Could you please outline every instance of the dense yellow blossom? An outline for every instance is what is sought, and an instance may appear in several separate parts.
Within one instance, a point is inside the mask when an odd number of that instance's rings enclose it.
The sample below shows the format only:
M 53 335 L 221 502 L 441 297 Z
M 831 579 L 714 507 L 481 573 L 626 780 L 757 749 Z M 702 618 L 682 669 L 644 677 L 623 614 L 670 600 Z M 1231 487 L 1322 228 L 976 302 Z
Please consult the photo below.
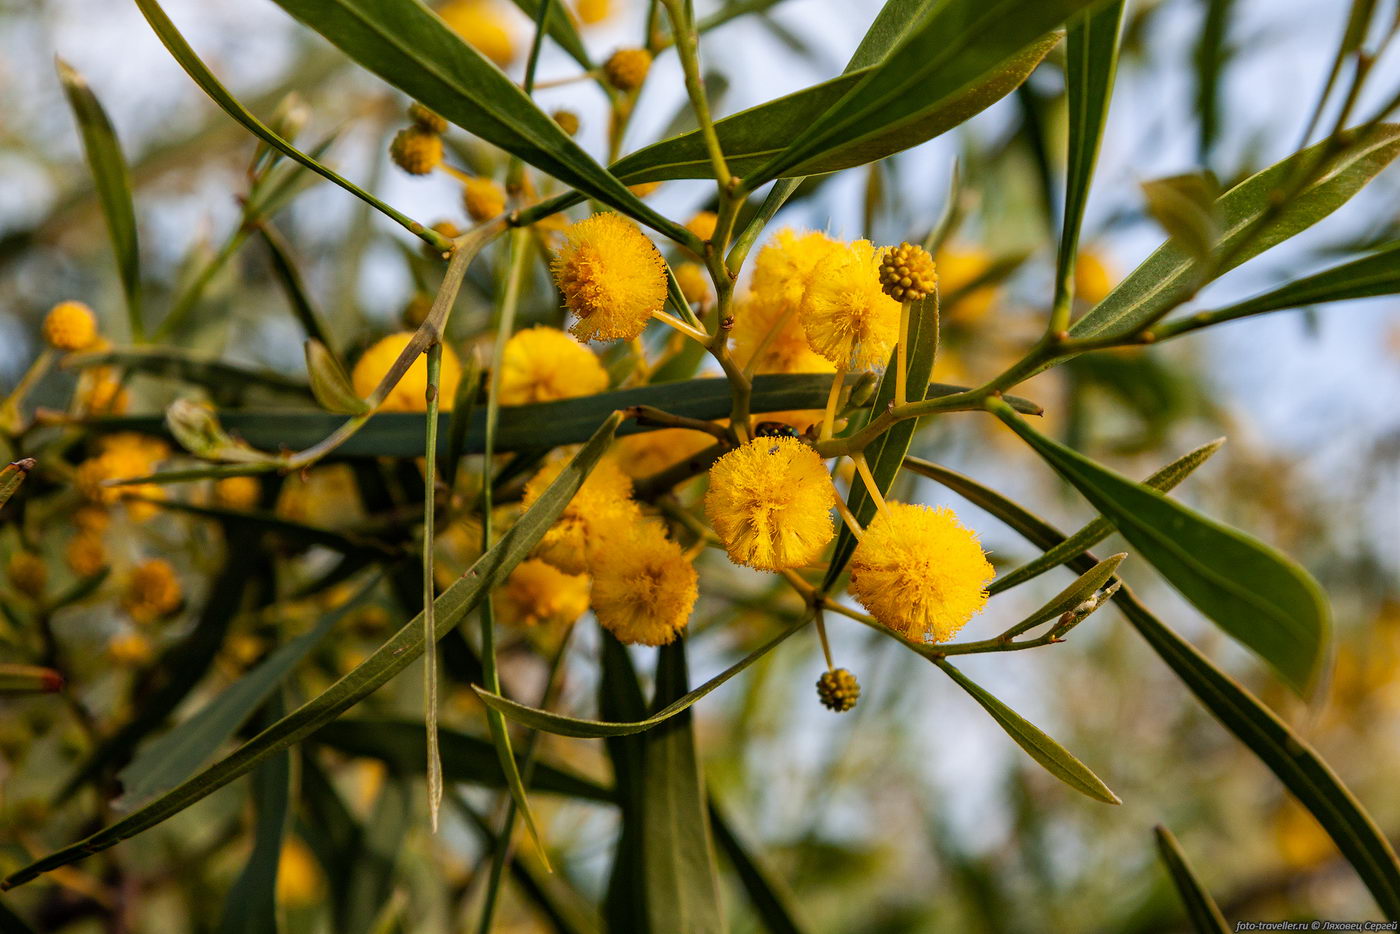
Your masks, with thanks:
M 686 625 L 698 595 L 698 575 L 693 565 L 684 555 L 679 545 L 667 537 L 661 523 L 616 524 L 606 538 L 606 545 L 597 549 L 592 566 L 593 581 L 591 601 L 598 622 L 622 642 L 655 646 L 670 643 Z
M 600 532 L 614 522 L 640 522 L 640 509 L 631 498 L 632 481 L 611 458 L 598 463 L 537 547 L 534 555 L 568 574 L 582 574 L 589 570 L 589 558 L 598 541 Z M 529 509 L 560 474 L 568 462 L 560 458 L 546 465 L 527 482 L 522 501 L 523 508 Z
M 732 334 L 736 361 L 745 366 L 752 364 L 754 373 L 827 373 L 835 371 L 834 364 L 811 348 L 799 315 L 802 300 L 816 268 L 842 246 L 821 232 L 800 233 L 785 227 L 757 255 L 750 291 L 738 302 Z
M 1079 253 L 1075 262 L 1075 297 L 1086 304 L 1095 305 L 1102 301 L 1115 286 L 1115 276 L 1101 255 L 1097 251 L 1086 250 Z
M 950 508 L 890 502 L 870 524 L 851 558 L 850 592 L 879 622 L 910 639 L 950 640 L 986 604 L 988 584 L 995 574 L 974 533 L 961 525 Z
M 119 415 L 125 413 L 130 403 L 130 394 L 110 368 L 104 367 L 95 367 L 88 371 L 80 381 L 76 396 L 76 402 L 79 409 L 91 415 Z
M 320 867 L 311 851 L 299 837 L 290 835 L 283 842 L 279 858 L 275 890 L 277 903 L 290 908 L 306 907 L 318 903 L 323 885 L 323 879 Z
M 413 332 L 401 332 L 384 337 L 364 352 L 353 369 L 352 380 L 354 391 L 362 398 L 368 398 L 413 338 Z M 379 407 L 381 411 L 400 412 L 426 412 L 427 363 L 425 354 L 418 356 Z M 439 384 L 439 406 L 442 411 L 451 410 L 461 375 L 459 359 L 449 344 L 443 344 Z
M 506 583 L 495 592 L 495 608 L 498 620 L 507 624 L 524 625 L 557 624 L 566 625 L 575 621 L 587 611 L 589 600 L 589 582 L 587 576 L 567 574 L 543 560 L 529 559 L 518 565 L 508 577 Z
M 716 438 L 705 432 L 682 428 L 675 428 L 643 432 L 623 437 L 616 442 L 614 449 L 616 458 L 623 471 L 633 478 L 638 479 L 651 476 L 712 446 Z
M 168 561 L 160 558 L 153 558 L 140 563 L 131 571 L 121 598 L 122 606 L 136 622 L 147 623 L 173 612 L 180 606 L 183 598 L 181 587 L 174 570 Z
M 448 128 L 448 122 L 441 116 L 419 102 L 415 101 L 410 104 L 406 114 L 414 124 L 427 131 L 438 134 L 444 133 Z
M 74 574 L 82 578 L 90 577 L 100 572 L 107 564 L 106 548 L 99 533 L 92 531 L 79 531 L 68 543 L 65 549 L 65 561 Z
M 576 7 L 579 19 L 585 24 L 592 25 L 600 23 L 608 19 L 614 11 L 612 0 L 577 0 Z
M 48 576 L 47 566 L 39 555 L 29 551 L 16 551 L 10 555 L 6 570 L 7 576 L 12 586 L 21 593 L 31 598 L 38 599 L 43 593 L 46 587 Z
M 109 659 L 119 667 L 137 667 L 148 663 L 154 656 L 154 648 L 150 640 L 143 633 L 132 631 L 112 635 L 107 644 L 106 652 Z
M 75 476 L 75 482 L 80 492 L 93 503 L 112 504 L 132 495 L 155 499 L 164 498 L 165 488 L 155 484 L 113 487 L 105 485 L 107 481 L 142 477 L 152 473 L 158 463 L 169 456 L 169 447 L 162 441 L 135 433 L 124 432 L 108 436 L 99 442 L 97 454 L 78 465 Z M 147 503 L 131 502 L 128 510 L 134 519 L 143 520 L 151 515 L 155 507 Z
M 878 274 L 879 256 L 870 241 L 858 240 L 831 254 L 818 265 L 803 296 L 800 316 L 810 347 L 839 368 L 860 371 L 877 370 L 884 366 L 899 337 L 901 305 L 883 292 Z
M 44 338 L 54 348 L 61 351 L 76 351 L 88 348 L 97 340 L 97 323 L 95 315 L 86 304 L 75 301 L 65 301 L 57 304 L 46 315 L 42 327 Z
M 626 92 L 637 90 L 644 83 L 652 63 L 652 55 L 644 48 L 625 48 L 615 51 L 604 64 L 603 69 L 605 77 L 614 88 Z
M 474 175 L 463 182 L 463 204 L 469 216 L 477 222 L 489 220 L 503 213 L 506 207 L 506 193 L 496 182 L 489 178 Z
M 689 262 L 678 265 L 674 270 L 676 280 L 687 302 L 694 304 L 706 302 L 710 296 L 710 279 L 704 268 L 696 263 Z
M 256 478 L 249 476 L 232 476 L 218 480 L 215 485 L 215 496 L 219 505 L 225 508 L 235 510 L 249 510 L 257 506 L 261 495 L 261 486 Z
M 705 505 L 707 518 L 735 563 L 770 571 L 801 567 L 814 561 L 835 534 L 831 510 L 837 504 L 833 485 L 816 450 L 792 437 L 758 437 L 721 457 L 710 470 Z
M 800 232 L 792 228 L 783 228 L 762 248 L 755 259 L 752 287 L 755 292 L 764 294 L 787 307 L 799 306 L 816 269 L 827 259 L 842 249 L 843 244 L 819 231 Z
M 538 326 L 515 333 L 504 348 L 501 364 L 500 402 L 504 405 L 519 405 L 595 394 L 606 390 L 609 382 L 607 373 L 596 355 L 565 332 L 547 326 Z
M 438 13 L 448 26 L 487 58 L 503 68 L 515 57 L 515 45 L 509 26 L 501 9 L 491 0 L 452 0 L 439 8 Z
M 580 120 L 577 114 L 573 111 L 565 109 L 558 109 L 551 114 L 552 118 L 567 135 L 572 136 L 576 135 L 580 127 Z
M 441 135 L 414 125 L 399 131 L 392 140 L 389 151 L 392 160 L 401 170 L 414 175 L 424 175 L 429 173 L 443 161 L 443 145 Z
M 686 229 L 693 233 L 704 242 L 713 238 L 717 226 L 718 218 L 715 212 L 705 210 L 696 213 L 685 225 Z
M 556 251 L 552 264 L 553 274 L 567 307 L 578 317 L 571 330 L 580 340 L 631 340 L 641 334 L 653 314 L 664 306 L 667 294 L 666 266 L 657 248 L 634 224 L 617 213 L 602 212 L 575 223 L 565 230 L 565 244 Z

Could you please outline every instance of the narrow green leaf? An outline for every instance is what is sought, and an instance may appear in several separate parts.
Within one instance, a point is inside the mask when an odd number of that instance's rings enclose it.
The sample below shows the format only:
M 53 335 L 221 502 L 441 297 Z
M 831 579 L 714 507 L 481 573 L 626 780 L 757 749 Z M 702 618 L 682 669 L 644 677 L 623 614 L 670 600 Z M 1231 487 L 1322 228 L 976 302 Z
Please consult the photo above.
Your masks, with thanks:
M 808 929 L 799 919 L 793 897 L 783 885 L 781 879 L 759 860 L 742 841 L 717 805 L 712 794 L 709 797 L 709 821 L 717 846 L 725 855 L 749 898 L 753 910 L 770 934 L 801 934 Z
M 1218 184 L 1210 173 L 1198 172 L 1155 179 L 1141 183 L 1147 211 L 1180 247 L 1197 262 L 1205 261 L 1220 236 L 1220 220 L 1217 202 L 1219 197 Z M 1207 273 L 1203 265 L 1200 273 Z
M 0 472 L 0 506 L 4 505 L 18 490 L 31 470 L 37 466 L 37 462 L 32 458 L 25 458 L 6 465 Z
M 1085 765 L 1042 731 L 974 682 L 944 658 L 934 662 L 974 699 L 1032 759 L 1071 788 L 1093 799 L 1111 804 L 1121 804 L 1120 799 Z
M 118 809 L 131 811 L 182 782 L 208 761 L 253 713 L 265 704 L 295 667 L 316 648 L 344 617 L 367 597 L 379 583 L 377 575 L 339 608 L 322 616 L 311 630 L 281 646 L 254 669 L 246 673 L 192 716 L 144 748 L 117 776 L 124 787 Z
M 1195 65 L 1195 111 L 1199 118 L 1198 161 L 1202 164 L 1207 164 L 1217 138 L 1221 124 L 1221 107 L 1225 82 L 1223 78 L 1225 68 L 1234 51 L 1227 39 L 1236 0 L 1204 0 L 1205 11 L 1192 57 Z
M 1279 551 L 1206 517 L 1144 485 L 1133 482 L 1035 431 L 1005 406 L 997 404 L 996 413 L 1052 467 L 1084 496 L 1179 592 L 1230 635 L 1260 655 L 1298 692 L 1307 693 L 1316 681 L 1325 660 L 1330 633 L 1330 610 L 1321 589 L 1306 571 Z
M 1281 188 L 1301 166 L 1312 166 L 1324 151 L 1325 141 L 1295 154 L 1245 180 L 1222 195 L 1215 205 L 1222 224 L 1222 233 L 1206 263 L 1216 277 L 1313 225 L 1347 202 L 1400 153 L 1400 125 L 1381 124 L 1364 135 L 1347 134 L 1344 148 L 1320 167 L 1320 175 L 1273 215 L 1269 223 L 1256 229 L 1254 224 L 1270 210 Z M 1072 338 L 1127 336 L 1156 320 L 1192 296 L 1202 277 L 1200 263 L 1179 244 L 1170 240 L 1152 254 L 1093 309 L 1069 328 Z
M 1037 610 L 1012 627 L 1016 632 L 1025 631 L 1049 620 L 1075 610 L 1107 584 L 1116 573 L 1118 567 L 1126 557 L 1126 553 L 1119 553 L 1105 559 L 1086 571 L 1070 585 Z
M 323 343 L 315 339 L 305 341 L 304 350 L 311 391 L 320 405 L 330 412 L 343 415 L 360 415 L 369 411 L 369 404 L 356 393 L 348 375 Z
M 488 706 L 502 713 L 505 717 L 537 730 L 563 736 L 597 738 L 634 734 L 648 730 L 685 711 L 699 700 L 745 669 L 811 621 L 806 617 L 782 631 L 748 655 L 699 687 L 681 696 L 646 718 L 629 722 L 615 722 L 568 717 L 522 704 L 473 685 L 473 689 Z
M 653 934 L 646 912 L 645 895 L 647 868 L 642 846 L 644 819 L 643 801 L 646 787 L 644 768 L 646 735 L 618 735 L 604 738 L 612 765 L 620 819 L 620 827 L 602 907 L 608 930 Z M 635 721 L 646 717 L 646 702 L 627 648 L 605 629 L 602 633 L 601 672 L 598 687 L 598 708 L 601 716 L 616 721 Z
M 1102 517 L 1096 517 L 1068 539 L 1022 566 L 996 578 L 988 587 L 989 594 L 994 595 L 1026 582 L 1078 555 L 1108 536 L 1113 530 L 1113 524 Z M 1155 472 L 1144 481 L 1145 486 L 1165 492 L 1171 490 L 1218 450 L 1226 442 L 1223 437 L 1194 449 Z
M 273 272 L 286 294 L 293 314 L 302 327 L 308 338 L 320 342 L 329 350 L 334 348 L 334 343 L 314 304 L 295 260 L 290 246 L 279 232 L 269 223 L 258 224 L 257 231 L 268 252 Z
M 137 347 L 121 347 L 72 355 L 64 359 L 63 366 L 69 369 L 83 369 L 109 366 L 171 379 L 203 387 L 215 393 L 235 393 L 256 389 L 305 400 L 311 397 L 308 385 L 270 370 L 229 363 L 199 352 L 172 346 L 141 346 Z
M 707 818 L 705 788 L 696 748 L 691 712 L 685 710 L 667 719 L 645 737 L 642 850 L 647 869 L 645 903 L 652 930 L 692 934 L 721 934 L 726 928 L 722 908 L 715 855 Z M 686 697 L 687 677 L 685 641 L 682 636 L 658 651 L 654 708 L 665 709 Z
M 81 134 L 85 154 L 108 228 L 125 297 L 131 334 L 138 341 L 144 337 L 140 298 L 140 261 L 130 173 L 107 114 L 83 77 L 63 60 L 56 59 L 58 74 Z
M 546 25 L 547 32 L 561 48 L 565 51 L 586 71 L 592 71 L 595 67 L 576 28 L 563 3 L 553 2 L 550 8 Z M 537 20 L 542 0 L 512 0 L 531 20 Z
M 158 824 L 257 766 L 260 762 L 308 736 L 381 687 L 420 656 L 424 648 L 421 613 L 388 639 L 376 652 L 325 691 L 270 726 L 229 755 L 132 814 L 78 842 L 46 856 L 11 874 L 0 883 L 0 890 L 8 889 L 121 842 Z M 533 506 L 516 523 L 510 530 L 437 600 L 437 633 L 439 637 L 456 627 L 505 576 L 532 551 L 552 523 L 559 516 L 611 442 L 621 418 L 615 415 L 604 423 Z
M 267 934 L 278 930 L 276 898 L 276 884 L 283 841 L 289 820 L 292 777 L 291 754 L 289 750 L 269 758 L 256 768 L 252 775 L 252 797 L 256 818 L 253 834 L 253 847 L 247 862 L 226 897 L 218 934 Z M 269 706 L 270 720 L 275 720 L 285 712 L 279 696 Z
M 1177 840 L 1165 826 L 1159 825 L 1154 828 L 1159 854 L 1185 907 L 1188 919 L 1196 934 L 1227 934 L 1230 930 L 1222 914 L 1209 893 L 1196 876 Z

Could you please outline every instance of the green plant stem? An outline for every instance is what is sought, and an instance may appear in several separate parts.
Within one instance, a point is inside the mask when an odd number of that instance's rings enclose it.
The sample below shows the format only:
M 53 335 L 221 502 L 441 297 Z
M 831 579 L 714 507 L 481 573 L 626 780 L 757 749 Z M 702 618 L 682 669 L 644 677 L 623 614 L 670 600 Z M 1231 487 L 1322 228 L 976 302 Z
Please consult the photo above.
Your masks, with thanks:
M 422 565 L 424 613 L 424 628 L 425 723 L 427 756 L 426 773 L 431 829 L 436 834 L 443 791 L 443 779 L 438 733 L 438 677 L 437 673 L 434 562 L 437 441 L 442 343 L 438 341 L 429 346 L 427 353 L 426 423 Z
M 733 177 L 728 168 L 718 136 L 715 130 L 703 84 L 698 53 L 698 37 L 689 0 L 663 0 L 672 23 L 672 31 L 683 72 L 686 88 L 706 146 L 721 196 L 734 190 Z

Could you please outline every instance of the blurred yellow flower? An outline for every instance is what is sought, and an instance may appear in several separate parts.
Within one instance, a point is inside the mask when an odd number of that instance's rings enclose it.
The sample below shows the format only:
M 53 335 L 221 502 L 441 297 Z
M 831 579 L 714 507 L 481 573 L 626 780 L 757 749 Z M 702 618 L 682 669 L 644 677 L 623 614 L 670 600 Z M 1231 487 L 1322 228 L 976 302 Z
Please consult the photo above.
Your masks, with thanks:
M 316 903 L 320 897 L 323 886 L 323 879 L 320 867 L 311 851 L 299 837 L 288 834 L 281 848 L 275 887 L 277 903 L 290 908 L 307 907 Z
M 227 509 L 244 511 L 252 509 L 257 506 L 261 495 L 261 483 L 253 476 L 232 476 L 219 479 L 215 485 L 215 498 L 219 505 Z
M 448 26 L 483 55 L 501 67 L 508 65 L 515 57 L 515 46 L 509 25 L 501 9 L 491 0 L 452 0 L 438 9 L 438 13 Z
M 74 574 L 83 578 L 90 577 L 101 571 L 107 564 L 106 548 L 99 533 L 92 531 L 79 531 L 68 543 L 65 549 L 65 561 Z
M 587 25 L 595 25 L 608 19 L 614 12 L 612 0 L 577 0 L 576 8 L 580 21 Z
M 669 644 L 686 625 L 698 595 L 698 574 L 678 544 L 666 537 L 661 523 L 618 523 L 606 534 L 606 544 L 596 550 L 592 567 L 593 580 L 591 603 L 599 623 L 621 641 L 628 644 L 659 645 Z
M 41 598 L 47 584 L 48 576 L 47 568 L 41 556 L 29 551 L 16 551 L 10 555 L 6 570 L 7 576 L 12 586 L 21 593 L 33 599 Z
M 497 217 L 506 210 L 506 192 L 492 179 L 480 176 L 466 178 L 463 184 L 463 204 L 469 216 L 478 223 Z
M 424 175 L 429 173 L 443 161 L 443 145 L 441 135 L 414 125 L 398 131 L 391 142 L 389 151 L 392 161 L 402 170 L 413 175 Z
M 627 523 L 641 521 L 640 509 L 631 498 L 632 481 L 613 460 L 606 458 L 598 463 L 535 550 L 535 555 L 568 574 L 582 574 L 589 570 L 589 560 L 600 531 L 616 520 Z M 546 465 L 527 482 L 522 501 L 523 508 L 529 509 L 560 474 L 568 462 L 561 458 Z
M 46 315 L 42 327 L 44 338 L 54 348 L 61 351 L 76 351 L 86 349 L 98 339 L 96 316 L 86 304 L 75 301 L 65 301 L 57 304 Z
M 697 263 L 687 262 L 675 267 L 674 272 L 677 282 L 687 302 L 693 305 L 707 301 L 710 296 L 710 279 L 704 268 Z
M 565 232 L 565 243 L 555 254 L 551 268 L 566 305 L 578 318 L 570 331 L 581 340 L 630 340 L 640 335 L 654 313 L 662 308 L 668 295 L 664 261 L 656 247 L 632 222 L 613 212 L 602 212 L 573 224 Z
M 136 622 L 147 623 L 171 613 L 180 606 L 183 596 L 179 581 L 171 564 L 163 558 L 151 558 L 137 565 L 130 573 L 121 598 L 122 606 Z
M 137 667 L 147 664 L 154 656 L 154 648 L 151 641 L 143 634 L 134 630 L 113 635 L 109 640 L 106 647 L 106 655 L 117 667 Z
M 603 72 L 608 82 L 615 88 L 624 92 L 636 91 L 644 83 L 652 63 L 651 53 L 641 48 L 623 48 L 613 53 L 603 65 Z
M 500 622 L 513 625 L 571 624 L 587 611 L 589 599 L 589 582 L 587 576 L 567 574 L 543 560 L 529 559 L 518 565 L 509 575 L 505 584 L 496 591 L 495 609 Z
M 359 359 L 352 372 L 353 390 L 362 398 L 369 397 L 413 338 L 413 332 L 399 332 L 383 338 L 366 350 Z M 427 365 L 426 355 L 419 355 L 379 407 L 379 411 L 400 412 L 426 412 Z M 439 386 L 439 408 L 450 412 L 461 375 L 459 359 L 450 345 L 443 344 Z
M 858 240 L 835 252 L 823 260 L 815 271 L 802 299 L 800 318 L 811 348 L 841 369 L 858 371 L 877 370 L 884 367 L 899 336 L 900 304 L 883 292 L 878 274 L 879 256 L 870 241 Z
M 835 534 L 831 511 L 836 504 L 835 488 L 815 449 L 791 437 L 758 437 L 721 457 L 710 470 L 705 505 L 706 515 L 733 562 L 762 570 L 776 571 L 804 566 L 814 561 Z
M 520 405 L 596 394 L 606 390 L 609 382 L 608 374 L 595 354 L 563 331 L 545 326 L 537 326 L 517 332 L 509 339 L 503 351 L 499 402 L 504 405 Z
M 966 291 L 968 287 L 988 273 L 993 263 L 992 256 L 983 249 L 946 246 L 936 256 L 942 312 L 963 321 L 973 322 L 981 319 L 990 311 L 997 298 L 996 286 L 985 285 Z
M 698 212 L 686 223 L 685 227 L 703 241 L 707 241 L 713 238 L 716 230 L 718 218 L 715 212 L 705 210 Z
M 1083 250 L 1076 256 L 1074 277 L 1075 283 L 1075 298 L 1089 305 L 1096 305 L 1104 299 L 1113 288 L 1116 282 L 1116 277 L 1101 254 L 1094 250 Z

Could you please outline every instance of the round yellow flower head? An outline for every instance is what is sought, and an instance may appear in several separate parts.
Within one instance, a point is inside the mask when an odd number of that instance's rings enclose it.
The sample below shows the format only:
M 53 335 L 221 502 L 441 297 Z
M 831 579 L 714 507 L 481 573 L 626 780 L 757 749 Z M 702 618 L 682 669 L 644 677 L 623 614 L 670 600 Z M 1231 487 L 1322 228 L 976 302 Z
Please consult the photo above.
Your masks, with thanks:
M 752 288 L 755 293 L 783 308 L 799 306 L 814 272 L 825 260 L 842 249 L 843 244 L 819 231 L 798 232 L 792 228 L 783 228 L 760 251 L 755 259 Z
M 529 559 L 518 565 L 508 577 L 505 585 L 497 590 L 495 606 L 498 618 L 502 623 L 529 626 L 545 624 L 567 625 L 574 622 L 587 611 L 589 599 L 589 582 L 587 576 L 566 574 L 547 562 L 537 559 Z
M 413 338 L 412 332 L 400 332 L 385 337 L 366 350 L 359 359 L 352 372 L 352 387 L 361 398 L 368 398 Z M 427 364 L 426 355 L 419 355 L 380 406 L 380 411 L 399 412 L 426 412 Z M 442 411 L 451 410 L 461 376 L 461 369 L 458 357 L 449 344 L 443 344 L 439 384 L 439 406 Z
M 703 241 L 708 241 L 713 238 L 717 226 L 718 218 L 714 212 L 705 210 L 697 213 L 686 223 L 685 227 Z
M 950 508 L 889 502 L 870 524 L 852 556 L 849 592 L 881 623 L 908 638 L 946 642 L 983 608 L 987 599 L 986 586 L 995 575 L 974 533 L 960 524 Z
M 16 590 L 33 599 L 41 597 L 47 585 L 48 574 L 46 565 L 40 555 L 27 551 L 18 551 L 11 554 L 6 570 L 9 581 Z
M 133 487 L 110 487 L 103 485 L 110 480 L 135 478 L 151 474 L 158 463 L 169 456 L 169 447 L 164 442 L 135 433 L 124 432 L 111 435 L 103 439 L 96 455 L 78 465 L 75 476 L 75 482 L 80 492 L 93 503 L 114 504 L 130 493 L 159 498 L 163 495 L 163 488 L 150 484 Z
M 65 561 L 74 574 L 81 578 L 90 577 L 100 572 L 107 564 L 106 550 L 100 534 L 93 531 L 80 531 L 69 542 L 65 550 Z
M 897 301 L 921 301 L 936 288 L 938 277 L 932 256 L 920 246 L 904 242 L 898 246 L 889 248 L 882 257 L 879 268 L 880 280 L 885 294 Z
M 55 349 L 66 352 L 86 349 L 97 340 L 97 323 L 95 315 L 86 304 L 75 301 L 65 301 L 57 304 L 46 315 L 42 327 L 44 338 Z
M 125 413 L 130 403 L 130 394 L 111 370 L 105 367 L 98 367 L 89 371 L 81 382 L 77 395 L 77 403 L 80 409 L 91 415 L 119 415 Z
M 452 0 L 439 9 L 438 13 L 448 26 L 484 56 L 503 68 L 515 57 L 515 45 L 507 23 L 500 9 L 489 0 Z
M 276 902 L 290 908 L 306 907 L 316 904 L 319 899 L 323 885 L 323 879 L 319 865 L 307 845 L 297 836 L 289 835 L 284 841 L 280 852 L 275 889 Z
M 498 216 L 504 212 L 506 207 L 506 192 L 490 178 L 476 176 L 465 179 L 463 191 L 463 204 L 469 216 L 477 222 L 482 222 Z
M 836 367 L 823 356 L 812 349 L 798 313 L 798 306 L 781 300 L 778 289 L 760 291 L 756 288 L 745 294 L 736 304 L 732 334 L 735 361 L 745 368 L 752 363 L 755 374 L 778 373 L 833 373 Z
M 823 672 L 817 683 L 818 696 L 823 705 L 834 712 L 840 713 L 850 711 L 856 704 L 860 695 L 860 687 L 856 678 L 849 670 L 842 668 Z
M 668 288 L 664 261 L 654 244 L 630 221 L 615 213 L 603 212 L 575 223 L 565 230 L 565 243 L 555 254 L 552 264 L 553 275 L 568 308 L 579 318 L 570 330 L 581 340 L 630 340 L 640 335 L 655 311 L 659 311 L 665 303 Z
M 579 19 L 586 25 L 595 25 L 608 19 L 613 13 L 612 0 L 578 0 L 576 7 Z
M 1098 252 L 1089 250 L 1078 253 L 1075 264 L 1075 294 L 1080 301 L 1092 305 L 1098 305 L 1115 286 L 1115 276 Z
M 519 405 L 595 394 L 606 390 L 609 382 L 607 373 L 596 355 L 563 331 L 545 326 L 537 326 L 517 332 L 509 339 L 503 351 L 500 391 L 501 405 Z
M 580 127 L 580 120 L 576 112 L 565 109 L 559 109 L 554 111 L 551 115 L 554 120 L 567 135 L 572 136 L 576 135 Z
M 135 567 L 131 573 L 121 599 L 123 607 L 134 620 L 141 623 L 147 623 L 172 612 L 180 606 L 183 598 L 181 587 L 172 566 L 165 559 L 153 558 L 145 561 Z
M 720 458 L 711 469 L 704 510 L 733 562 L 762 570 L 776 571 L 805 566 L 815 560 L 835 533 L 830 510 L 837 504 L 833 485 L 817 451 L 793 437 L 757 437 Z
M 589 558 L 598 543 L 601 532 L 614 522 L 632 523 L 641 521 L 640 509 L 631 498 L 632 480 L 610 459 L 604 459 L 597 464 L 553 526 L 548 530 L 535 551 L 536 556 L 568 574 L 581 574 L 589 571 Z M 522 505 L 526 510 L 532 506 L 559 475 L 568 462 L 561 459 L 545 465 L 525 486 Z
M 113 635 L 107 643 L 106 650 L 108 658 L 119 667 L 137 667 L 148 663 L 154 656 L 154 649 L 149 639 L 143 633 L 132 631 Z
M 830 255 L 817 268 L 803 297 L 800 318 L 811 347 L 839 368 L 858 371 L 882 369 L 899 337 L 900 304 L 884 293 L 878 275 L 879 257 L 870 241 L 858 240 Z
M 222 478 L 215 483 L 215 499 L 221 507 L 233 510 L 250 510 L 258 505 L 261 495 L 261 486 L 256 478 L 249 476 L 234 476 Z
M 710 299 L 710 280 L 705 270 L 698 263 L 688 262 L 677 266 L 674 271 L 677 282 L 687 302 L 693 305 L 703 303 Z
M 638 523 L 615 527 L 603 548 L 598 549 L 592 567 L 593 581 L 591 601 L 598 622 L 623 643 L 659 646 L 670 643 L 686 625 L 698 595 L 698 575 L 692 563 L 687 560 L 678 544 L 666 537 L 664 527 L 657 523 Z
M 624 92 L 636 91 L 644 83 L 652 62 L 652 56 L 647 50 L 640 48 L 624 48 L 616 51 L 605 63 L 603 67 L 605 78 L 615 88 Z
M 400 130 L 393 139 L 389 150 L 392 161 L 402 170 L 413 175 L 424 175 L 429 173 L 443 161 L 443 146 L 441 137 L 437 134 L 415 125 Z
M 447 120 L 420 103 L 414 100 L 410 105 L 407 111 L 408 118 L 418 127 L 430 133 L 439 134 L 446 132 L 448 125 Z
M 944 301 L 943 311 L 959 320 L 972 322 L 981 319 L 991 310 L 997 299 L 997 289 L 989 284 L 966 291 L 969 286 L 986 275 L 991 268 L 993 260 L 987 252 L 979 248 L 945 247 L 935 259 Z

